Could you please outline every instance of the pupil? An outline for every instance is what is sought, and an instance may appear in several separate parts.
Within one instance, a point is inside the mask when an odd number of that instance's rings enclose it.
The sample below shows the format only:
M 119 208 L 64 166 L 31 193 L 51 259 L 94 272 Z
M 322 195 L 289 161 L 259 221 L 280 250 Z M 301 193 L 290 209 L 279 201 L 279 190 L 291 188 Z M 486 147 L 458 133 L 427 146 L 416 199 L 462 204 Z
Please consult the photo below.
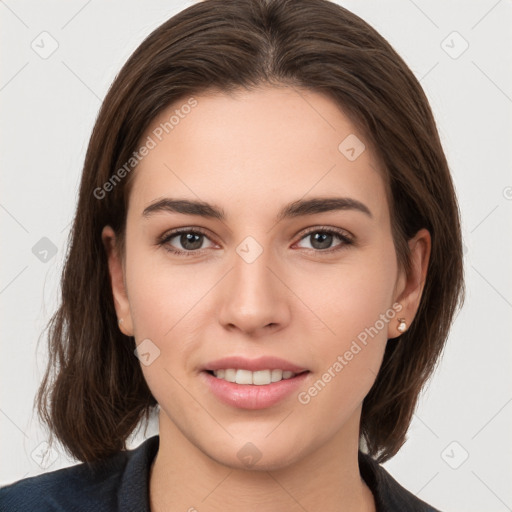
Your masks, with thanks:
M 180 242 L 185 249 L 192 250 L 199 249 L 202 244 L 202 235 L 192 234 L 191 232 L 186 234 L 182 234 L 180 238 Z
M 313 235 L 312 247 L 316 249 L 324 249 L 329 248 L 332 242 L 332 239 L 333 235 L 326 233 L 317 233 Z

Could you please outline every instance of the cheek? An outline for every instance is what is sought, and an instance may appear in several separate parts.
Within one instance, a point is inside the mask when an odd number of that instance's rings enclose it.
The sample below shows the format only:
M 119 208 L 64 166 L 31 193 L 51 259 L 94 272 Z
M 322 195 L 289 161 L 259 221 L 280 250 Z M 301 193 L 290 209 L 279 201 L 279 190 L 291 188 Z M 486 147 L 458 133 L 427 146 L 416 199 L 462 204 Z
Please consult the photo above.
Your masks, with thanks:
M 310 345 L 311 357 L 319 363 L 314 386 L 304 390 L 302 403 L 311 405 L 313 410 L 317 407 L 327 407 L 340 412 L 350 410 L 360 403 L 371 387 L 379 371 L 388 337 L 388 329 L 397 318 L 399 307 L 393 307 L 393 293 L 397 270 L 396 259 L 393 245 L 388 243 L 387 251 L 369 252 L 350 259 L 346 259 L 343 266 L 333 273 L 331 269 L 315 273 L 310 293 L 305 286 L 298 293 L 304 300 L 322 323 L 322 334 L 314 345 Z
M 180 379 L 194 369 L 194 355 L 200 348 L 205 322 L 212 324 L 215 312 L 207 294 L 213 289 L 218 279 L 209 269 L 196 270 L 187 265 L 174 265 L 166 260 L 161 248 L 156 252 L 145 249 L 134 249 L 127 260 L 127 286 L 135 339 L 137 345 L 147 340 L 151 341 L 150 347 L 159 355 L 154 364 L 142 368 L 149 385 L 158 384 L 161 378 L 169 380 L 169 375 L 161 372 L 167 370 Z
M 370 331 L 373 338 L 386 340 L 389 322 L 397 315 L 392 307 L 395 283 L 397 274 L 397 266 L 394 248 L 391 242 L 384 251 L 380 245 L 379 250 L 369 250 L 349 253 L 340 265 L 333 266 L 329 265 L 318 266 L 314 272 L 297 272 L 291 285 L 298 296 L 302 298 L 317 319 L 321 322 L 326 331 L 325 341 L 329 340 L 326 346 L 342 350 L 346 344 L 355 339 L 363 340 Z
M 131 311 L 136 339 L 147 337 L 158 339 L 164 339 L 187 314 L 204 293 L 207 286 L 203 279 L 196 278 L 193 271 L 189 270 L 182 266 L 166 262 L 164 250 L 160 248 L 148 248 L 143 246 L 145 242 L 141 242 L 142 249 L 138 249 L 134 242 L 133 249 L 128 253 L 127 264 L 127 286 Z

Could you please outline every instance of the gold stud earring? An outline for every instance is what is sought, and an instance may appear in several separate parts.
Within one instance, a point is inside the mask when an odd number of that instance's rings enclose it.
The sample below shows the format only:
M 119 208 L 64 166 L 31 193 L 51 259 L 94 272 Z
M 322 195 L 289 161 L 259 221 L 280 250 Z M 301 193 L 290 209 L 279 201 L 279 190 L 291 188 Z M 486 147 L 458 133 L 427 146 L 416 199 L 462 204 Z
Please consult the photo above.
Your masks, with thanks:
M 403 333 L 406 331 L 407 327 L 407 325 L 404 318 L 400 318 L 398 319 L 399 325 L 397 326 L 397 330 L 401 333 Z

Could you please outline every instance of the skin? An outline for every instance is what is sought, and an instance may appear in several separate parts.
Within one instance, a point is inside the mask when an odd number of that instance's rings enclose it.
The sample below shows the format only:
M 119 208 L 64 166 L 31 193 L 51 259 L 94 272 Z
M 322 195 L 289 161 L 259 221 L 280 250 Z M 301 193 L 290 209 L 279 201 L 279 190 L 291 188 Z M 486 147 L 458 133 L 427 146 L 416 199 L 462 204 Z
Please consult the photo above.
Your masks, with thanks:
M 142 369 L 150 389 L 160 405 L 160 447 L 149 477 L 151 510 L 248 511 L 335 511 L 374 511 L 373 496 L 360 476 L 357 459 L 361 404 L 376 378 L 388 338 L 399 336 L 397 317 L 410 324 L 418 308 L 430 253 L 430 235 L 422 229 L 410 242 L 412 269 L 408 276 L 399 267 L 392 237 L 383 173 L 369 147 L 352 162 L 337 147 L 351 133 L 364 142 L 364 138 L 334 102 L 320 94 L 291 88 L 264 87 L 231 95 L 212 93 L 195 96 L 198 104 L 137 166 L 129 199 L 125 252 L 120 251 L 114 232 L 106 225 L 102 235 L 107 252 L 114 300 L 122 331 L 139 342 L 148 338 L 160 349 L 160 356 Z M 375 323 L 396 302 L 403 308 L 308 404 L 299 403 L 296 392 L 273 407 L 249 412 L 220 402 L 198 376 L 201 366 L 223 356 L 240 355 L 253 359 L 265 354 L 280 357 L 310 370 L 302 389 L 307 391 L 350 346 L 360 333 Z M 316 197 L 349 197 L 367 206 L 372 216 L 354 209 L 331 211 L 275 221 L 277 213 L 286 203 Z M 142 216 L 145 207 L 164 197 L 207 201 L 225 210 L 225 221 L 169 211 Z M 171 230 L 180 227 L 201 228 L 208 234 L 192 256 L 175 255 L 165 248 L 187 249 L 177 236 L 158 246 L 158 238 Z M 307 228 L 337 228 L 350 235 L 353 243 L 348 245 L 334 235 L 331 243 L 320 247 Z M 235 250 L 247 236 L 253 237 L 264 251 L 253 263 L 247 263 Z M 236 454 L 250 441 L 262 456 L 250 469 Z M 172 105 L 155 120 L 142 140 L 171 115 L 179 105 Z

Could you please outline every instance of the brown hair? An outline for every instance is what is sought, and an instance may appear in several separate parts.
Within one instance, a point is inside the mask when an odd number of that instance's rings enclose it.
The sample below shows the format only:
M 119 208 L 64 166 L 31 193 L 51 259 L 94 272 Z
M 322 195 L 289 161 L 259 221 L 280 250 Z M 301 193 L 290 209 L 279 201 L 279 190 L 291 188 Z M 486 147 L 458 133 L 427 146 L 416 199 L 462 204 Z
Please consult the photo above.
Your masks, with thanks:
M 328 0 L 204 0 L 178 13 L 150 34 L 122 68 L 104 100 L 89 143 L 62 281 L 62 303 L 48 324 L 49 363 L 36 399 L 39 414 L 70 454 L 83 461 L 94 461 L 126 448 L 126 439 L 156 405 L 134 353 L 134 339 L 123 335 L 118 329 L 101 230 L 109 224 L 122 239 L 126 218 L 129 178 L 115 182 L 108 193 L 97 193 L 130 158 L 151 121 L 168 105 L 208 90 L 230 91 L 267 85 L 297 87 L 329 95 L 363 133 L 385 170 L 395 245 L 399 262 L 408 269 L 408 240 L 424 227 L 431 233 L 432 247 L 426 282 L 417 315 L 406 333 L 388 342 L 383 362 L 375 383 L 364 401 L 360 428 L 370 454 L 382 462 L 393 456 L 404 442 L 420 390 L 433 371 L 448 334 L 452 318 L 464 295 L 461 233 L 458 207 L 447 163 L 428 101 L 417 79 L 385 39 L 360 18 Z

